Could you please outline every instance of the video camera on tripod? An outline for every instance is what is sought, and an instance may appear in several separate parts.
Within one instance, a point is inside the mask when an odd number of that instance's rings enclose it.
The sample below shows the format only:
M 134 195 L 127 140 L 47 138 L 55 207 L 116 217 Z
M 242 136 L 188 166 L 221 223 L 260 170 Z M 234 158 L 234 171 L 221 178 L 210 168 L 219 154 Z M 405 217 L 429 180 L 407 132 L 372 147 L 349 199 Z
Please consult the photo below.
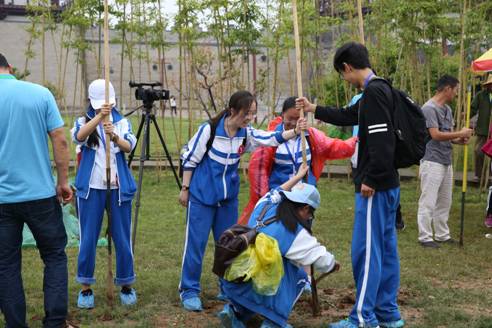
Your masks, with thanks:
M 137 88 L 135 91 L 135 98 L 142 101 L 146 109 L 152 109 L 153 103 L 154 101 L 163 100 L 168 100 L 170 96 L 170 91 L 162 88 L 162 84 L 162 83 L 158 82 L 146 83 L 137 83 L 131 80 L 129 83 L 130 88 Z M 156 87 L 161 87 L 160 89 L 153 89 Z M 145 87 L 151 87 L 149 88 L 143 88 Z
M 142 101 L 143 105 L 133 110 L 124 116 L 130 115 L 137 110 L 144 107 L 136 136 L 138 145 L 140 140 L 140 162 L 138 174 L 137 190 L 135 200 L 135 212 L 133 222 L 132 243 L 132 247 L 135 248 L 136 235 L 138 220 L 142 187 L 144 162 L 150 158 L 150 129 L 151 123 L 154 125 L 162 147 L 165 153 L 171 169 L 174 175 L 178 188 L 181 189 L 181 183 L 178 175 L 158 124 L 156 118 L 155 114 L 152 110 L 154 101 L 161 100 L 168 100 L 170 95 L 169 90 L 163 89 L 161 82 L 145 83 L 137 83 L 131 80 L 129 83 L 130 88 L 136 88 L 135 93 L 136 99 Z M 137 148 L 136 147 L 130 152 L 128 160 L 128 166 L 130 167 Z M 156 87 L 162 87 L 159 89 L 153 89 Z

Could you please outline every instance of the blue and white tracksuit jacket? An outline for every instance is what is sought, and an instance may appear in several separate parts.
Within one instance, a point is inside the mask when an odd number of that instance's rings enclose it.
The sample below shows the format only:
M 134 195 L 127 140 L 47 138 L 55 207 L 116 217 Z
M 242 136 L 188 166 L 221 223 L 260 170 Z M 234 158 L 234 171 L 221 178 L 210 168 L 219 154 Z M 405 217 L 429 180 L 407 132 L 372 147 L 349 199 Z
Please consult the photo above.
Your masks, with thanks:
M 105 136 L 101 123 L 97 128 L 99 146 L 89 147 L 86 140 L 80 141 L 76 137 L 80 129 L 86 122 L 86 117 L 80 117 L 75 122 L 71 132 L 73 141 L 81 147 L 81 158 L 75 181 L 76 193 L 78 205 L 80 237 L 80 246 L 78 260 L 78 270 L 76 279 L 78 283 L 90 285 L 95 283 L 94 273 L 97 241 L 100 233 L 106 202 L 106 189 L 100 187 L 105 185 L 99 178 L 105 176 L 105 170 L 98 172 L 106 165 L 101 155 L 105 148 Z M 116 252 L 116 275 L 115 284 L 120 285 L 130 285 L 136 280 L 133 268 L 133 256 L 131 244 L 131 212 L 132 200 L 136 190 L 136 184 L 126 163 L 124 152 L 111 142 L 111 163 L 115 164 L 110 168 L 115 171 L 116 185 L 112 187 L 110 200 L 112 217 L 111 232 Z M 114 126 L 114 133 L 128 141 L 133 149 L 137 141 L 132 132 L 130 122 L 119 113 L 117 109 L 113 108 L 110 117 Z M 96 113 L 90 106 L 86 115 L 92 119 Z
M 239 319 L 245 321 L 255 314 L 259 314 L 283 328 L 287 323 L 288 318 L 308 279 L 307 275 L 303 267 L 313 264 L 316 270 L 323 273 L 331 271 L 335 265 L 334 256 L 325 249 L 305 228 L 298 224 L 295 232 L 288 230 L 280 220 L 258 230 L 276 239 L 283 258 L 284 272 L 277 294 L 272 296 L 264 296 L 255 292 L 251 282 L 243 283 L 234 283 L 223 280 L 223 287 L 224 292 L 231 302 L 235 310 L 239 315 Z M 271 206 L 264 215 L 264 221 L 276 215 L 277 207 L 283 198 L 281 189 L 274 189 L 265 195 L 257 204 L 252 214 L 248 226 L 253 227 L 257 225 L 256 221 L 264 206 Z
M 179 289 L 182 300 L 198 296 L 200 292 L 200 279 L 202 267 L 202 262 L 210 231 L 211 229 L 216 241 L 227 228 L 238 222 L 238 198 L 240 179 L 238 172 L 240 157 L 245 151 L 251 151 L 260 146 L 277 146 L 285 141 L 281 131 L 269 132 L 255 129 L 251 126 L 239 129 L 234 137 L 230 138 L 224 130 L 224 116 L 217 125 L 214 139 L 210 149 L 207 153 L 207 143 L 211 134 L 211 127 L 209 123 L 202 124 L 187 145 L 187 151 L 182 155 L 183 169 L 193 171 L 190 184 L 186 231 L 182 268 L 182 275 Z M 247 144 L 243 147 L 244 138 Z
M 277 147 L 274 157 L 274 161 L 271 174 L 269 180 L 269 188 L 272 189 L 277 188 L 296 174 L 302 163 L 302 153 L 301 136 L 297 136 L 296 138 L 289 140 Z M 309 145 L 309 142 L 306 142 L 306 153 L 308 167 L 311 165 L 311 153 Z M 316 179 L 311 170 L 310 169 L 307 183 L 316 186 Z M 284 123 L 277 125 L 276 131 L 284 131 Z M 310 138 L 308 133 L 306 130 L 305 134 L 306 138 Z

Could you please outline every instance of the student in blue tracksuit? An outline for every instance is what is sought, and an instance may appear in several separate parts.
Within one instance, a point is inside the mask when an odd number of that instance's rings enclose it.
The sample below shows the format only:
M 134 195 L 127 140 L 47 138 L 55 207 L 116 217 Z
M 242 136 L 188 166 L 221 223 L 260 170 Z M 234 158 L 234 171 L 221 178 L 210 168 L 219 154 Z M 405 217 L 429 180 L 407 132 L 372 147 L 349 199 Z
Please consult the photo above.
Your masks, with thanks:
M 306 128 L 306 119 L 298 120 L 296 128 L 287 131 L 269 132 L 254 129 L 250 124 L 256 115 L 257 109 L 257 103 L 255 98 L 249 91 L 238 91 L 231 96 L 227 109 L 211 120 L 212 124 L 206 123 L 202 124 L 187 146 L 188 150 L 182 155 L 183 169 L 183 186 L 179 196 L 179 201 L 182 205 L 187 207 L 187 220 L 181 279 L 179 289 L 183 307 L 190 311 L 202 311 L 202 305 L 199 297 L 202 262 L 210 230 L 212 230 L 215 240 L 219 238 L 222 232 L 237 222 L 238 212 L 238 198 L 240 178 L 238 172 L 240 157 L 245 151 L 251 151 L 260 146 L 277 146 L 289 139 L 293 138 Z M 211 125 L 215 126 L 215 137 L 209 150 L 206 145 L 211 137 Z
M 363 94 L 356 104 L 342 109 L 312 105 L 306 98 L 298 98 L 298 103 L 307 112 L 314 112 L 316 119 L 337 125 L 359 125 L 357 158 L 353 172 L 356 190 L 355 199 L 355 213 L 351 252 L 353 273 L 357 291 L 356 296 L 356 303 L 351 312 L 348 319 L 330 324 L 329 328 L 346 328 L 369 327 L 400 328 L 404 326 L 397 302 L 400 279 L 400 267 L 395 226 L 396 212 L 399 203 L 400 193 L 398 172 L 394 164 L 396 137 L 391 117 L 394 110 L 393 93 L 389 84 L 377 77 L 371 68 L 368 51 L 364 45 L 354 42 L 350 42 L 337 49 L 334 59 L 334 68 L 343 78 L 355 87 L 363 90 Z
M 133 267 L 133 256 L 131 244 L 131 209 L 133 196 L 136 190 L 135 182 L 126 163 L 124 153 L 132 150 L 136 144 L 136 139 L 132 132 L 130 122 L 120 114 L 115 107 L 115 92 L 110 83 L 110 104 L 105 104 L 105 80 L 94 80 L 89 87 L 89 94 L 90 104 L 86 115 L 77 119 L 72 130 L 72 140 L 81 147 L 81 158 L 75 182 L 77 193 L 80 233 L 80 246 L 76 281 L 83 285 L 78 297 L 77 307 L 82 308 L 94 308 L 94 294 L 90 287 L 95 281 L 94 273 L 96 254 L 96 245 L 100 233 L 106 202 L 106 169 L 105 144 L 106 132 L 111 135 L 110 161 L 111 167 L 111 197 L 110 201 L 112 217 L 111 231 L 116 253 L 116 275 L 115 284 L 121 286 L 120 299 L 123 305 L 132 305 L 136 303 L 136 292 L 131 286 L 135 281 L 135 275 Z M 109 115 L 108 123 L 103 123 L 104 118 Z
M 255 314 L 261 314 L 265 319 L 260 328 L 275 327 L 291 327 L 287 323 L 288 318 L 296 302 L 308 281 L 308 277 L 303 267 L 313 264 L 316 270 L 322 273 L 339 270 L 339 265 L 331 254 L 312 235 L 309 223 L 320 203 L 320 195 L 315 187 L 306 183 L 299 183 L 308 172 L 308 166 L 303 164 L 299 169 L 297 174 L 279 187 L 273 189 L 262 198 L 257 204 L 248 223 L 249 227 L 255 227 L 261 212 L 267 207 L 263 220 L 264 221 L 276 216 L 277 220 L 270 224 L 259 229 L 259 232 L 264 233 L 276 239 L 283 259 L 284 271 L 277 293 L 271 296 L 260 295 L 255 291 L 251 282 L 238 283 L 223 281 L 223 289 L 230 302 L 219 315 L 224 327 L 241 328 L 246 327 L 245 322 Z

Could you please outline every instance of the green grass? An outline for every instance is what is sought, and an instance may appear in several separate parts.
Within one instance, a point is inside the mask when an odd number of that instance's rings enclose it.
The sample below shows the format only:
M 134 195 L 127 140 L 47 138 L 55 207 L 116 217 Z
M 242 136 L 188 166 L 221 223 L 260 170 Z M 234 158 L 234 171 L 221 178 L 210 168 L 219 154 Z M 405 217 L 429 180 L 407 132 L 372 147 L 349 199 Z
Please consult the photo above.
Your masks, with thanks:
M 96 308 L 89 311 L 81 311 L 76 308 L 76 298 L 79 287 L 74 280 L 76 269 L 77 249 L 68 249 L 69 263 L 69 309 L 71 318 L 83 327 L 219 327 L 215 314 L 223 305 L 213 299 L 218 290 L 216 280 L 211 271 L 212 251 L 213 242 L 209 241 L 202 277 L 203 298 L 206 309 L 203 313 L 187 313 L 180 308 L 178 292 L 182 250 L 184 237 L 185 211 L 177 202 L 178 191 L 173 178 L 168 172 L 159 176 L 153 170 L 146 170 L 135 255 L 137 279 L 135 286 L 139 298 L 137 307 L 129 309 L 121 307 L 115 290 L 115 305 L 112 310 L 107 307 L 105 298 L 106 260 L 107 256 L 106 249 L 98 249 L 96 269 L 97 282 L 94 288 L 96 299 Z M 402 187 L 402 208 L 407 227 L 399 236 L 399 247 L 401 262 L 401 283 L 400 306 L 408 327 L 472 327 L 479 328 L 492 327 L 492 262 L 491 251 L 492 241 L 484 238 L 483 216 L 486 199 L 473 188 L 467 194 L 465 248 L 446 246 L 437 250 L 423 249 L 417 243 L 416 215 L 418 194 L 416 182 L 405 182 Z M 319 185 L 323 204 L 317 213 L 314 233 L 335 255 L 342 265 L 342 270 L 321 282 L 319 288 L 323 316 L 315 319 L 311 315 L 307 299 L 301 298 L 291 317 L 291 323 L 296 327 L 321 327 L 326 323 L 343 318 L 349 313 L 354 296 L 350 257 L 350 247 L 354 208 L 353 195 L 353 186 L 344 179 L 337 180 L 322 178 Z M 43 266 L 36 249 L 24 249 L 23 254 L 23 275 L 28 307 L 28 322 L 31 327 L 42 327 L 43 312 L 42 273 Z M 458 239 L 461 192 L 455 187 L 454 201 L 450 219 L 450 227 L 453 236 Z M 240 198 L 241 207 L 246 203 L 247 185 L 243 183 Z

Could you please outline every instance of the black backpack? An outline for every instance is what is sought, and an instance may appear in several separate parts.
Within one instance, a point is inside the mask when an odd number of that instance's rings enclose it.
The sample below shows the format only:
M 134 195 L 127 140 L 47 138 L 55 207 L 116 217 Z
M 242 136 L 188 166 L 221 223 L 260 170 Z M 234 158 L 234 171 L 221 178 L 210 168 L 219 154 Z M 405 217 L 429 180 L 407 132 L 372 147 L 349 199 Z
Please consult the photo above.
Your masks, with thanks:
M 390 87 L 392 92 L 394 107 L 391 120 L 396 138 L 394 162 L 396 168 L 406 168 L 415 165 L 419 165 L 421 160 L 425 154 L 426 144 L 431 139 L 426 125 L 426 120 L 421 108 L 417 103 L 404 92 L 395 88 L 387 81 L 381 78 L 377 78 L 370 81 L 381 80 L 387 83 Z
M 216 134 L 217 124 L 217 123 L 214 123 L 210 118 L 207 122 L 210 126 L 211 131 L 210 132 L 210 136 L 208 141 L 207 141 L 205 154 L 207 154 L 211 148 Z M 182 178 L 183 174 L 183 163 L 182 159 L 180 159 L 179 172 L 179 177 Z M 188 150 L 187 144 L 186 144 L 181 148 L 181 152 L 180 156 L 185 152 Z M 243 139 L 243 144 L 242 142 L 243 147 L 246 147 L 247 141 L 247 137 Z M 225 111 L 221 117 L 221 119 L 224 114 L 225 116 Z M 220 120 L 217 120 L 218 123 Z

